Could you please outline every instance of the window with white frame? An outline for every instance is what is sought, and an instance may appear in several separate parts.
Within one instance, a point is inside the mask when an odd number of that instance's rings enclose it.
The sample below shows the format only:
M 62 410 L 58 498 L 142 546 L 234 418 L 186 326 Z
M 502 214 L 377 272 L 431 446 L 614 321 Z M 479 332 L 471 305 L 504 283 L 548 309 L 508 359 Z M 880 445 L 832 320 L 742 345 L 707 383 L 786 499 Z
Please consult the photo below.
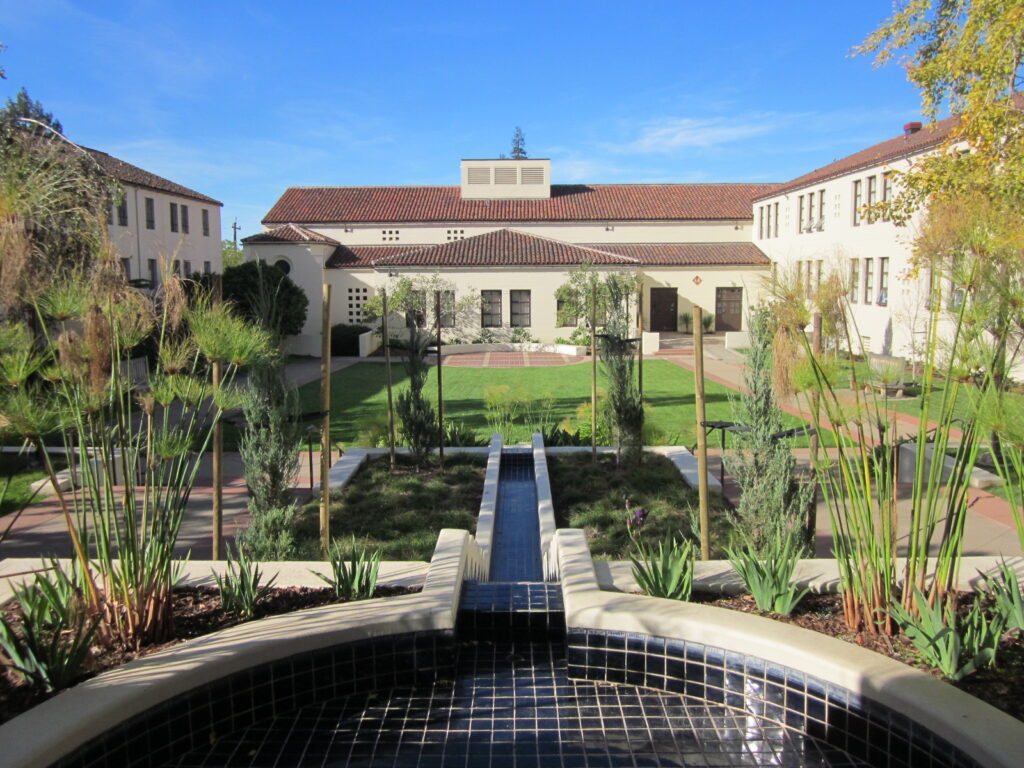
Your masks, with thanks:
M 853 218 L 852 220 L 853 226 L 859 226 L 861 223 L 861 207 L 863 202 L 862 181 L 858 179 L 853 181 Z
M 893 180 L 891 171 L 887 171 L 882 174 L 881 202 L 887 202 L 892 199 L 893 189 Z M 890 217 L 887 211 L 883 211 L 882 218 L 883 221 L 888 221 Z
M 867 178 L 867 187 L 866 204 L 870 206 L 877 202 L 877 176 L 873 175 Z M 873 210 L 869 210 L 867 214 L 867 223 L 871 224 L 876 221 L 876 215 Z
M 863 293 L 863 300 L 865 304 L 872 304 L 875 297 L 874 295 L 873 270 L 873 265 L 874 259 L 870 258 L 864 258 Z
M 879 286 L 878 291 L 877 304 L 881 306 L 887 306 L 888 302 L 889 278 L 889 258 L 884 257 L 879 259 Z

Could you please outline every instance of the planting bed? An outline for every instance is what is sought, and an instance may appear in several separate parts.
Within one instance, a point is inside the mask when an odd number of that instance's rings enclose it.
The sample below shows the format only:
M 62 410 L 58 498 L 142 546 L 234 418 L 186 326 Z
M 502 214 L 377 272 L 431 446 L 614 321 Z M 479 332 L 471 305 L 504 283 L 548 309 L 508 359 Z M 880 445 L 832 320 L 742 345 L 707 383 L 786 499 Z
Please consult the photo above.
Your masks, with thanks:
M 686 484 L 672 462 L 663 456 L 646 452 L 642 463 L 635 467 L 617 467 L 614 455 L 601 454 L 595 466 L 588 451 L 547 456 L 557 527 L 581 528 L 585 531 L 591 552 L 596 558 L 627 559 L 631 544 L 627 524 L 630 514 L 626 511 L 625 498 L 629 498 L 632 508 L 642 507 L 648 513 L 640 537 L 655 543 L 669 536 L 683 536 L 696 539 L 698 535 L 698 493 Z M 711 496 L 712 546 L 714 552 L 722 552 L 732 526 L 732 515 L 727 503 L 718 497 Z
M 334 538 L 346 541 L 353 535 L 371 550 L 380 549 L 384 560 L 429 560 L 441 528 L 453 528 L 475 532 L 483 489 L 486 456 L 452 452 L 446 456 L 444 472 L 440 472 L 436 457 L 429 457 L 425 468 L 418 468 L 409 455 L 398 454 L 396 472 L 391 472 L 387 455 L 369 459 L 343 491 L 331 495 L 331 533 Z M 319 498 L 303 509 L 297 531 L 300 547 L 316 547 L 318 540 Z
M 722 598 L 696 594 L 692 601 L 758 615 L 802 627 L 864 647 L 942 678 L 939 672 L 922 661 L 912 643 L 903 635 L 892 637 L 854 633 L 850 632 L 843 620 L 841 598 L 837 595 L 806 595 L 790 617 L 758 610 L 751 595 Z M 999 667 L 982 669 L 952 684 L 964 691 L 1024 722 L 1024 640 L 1017 636 L 1003 638 L 999 659 Z M 962 593 L 961 606 L 969 605 L 974 593 Z

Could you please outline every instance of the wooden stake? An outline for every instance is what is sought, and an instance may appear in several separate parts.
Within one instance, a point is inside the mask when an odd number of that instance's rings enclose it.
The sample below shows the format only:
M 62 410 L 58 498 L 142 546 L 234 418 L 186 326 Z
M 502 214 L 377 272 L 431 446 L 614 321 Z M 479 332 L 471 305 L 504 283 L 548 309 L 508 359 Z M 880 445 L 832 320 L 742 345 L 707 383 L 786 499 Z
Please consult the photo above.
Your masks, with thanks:
M 595 284 L 591 289 L 591 304 L 590 311 L 592 371 L 591 382 L 591 434 L 592 460 L 595 464 L 597 460 L 596 442 L 597 420 L 597 361 L 596 338 L 596 305 L 597 289 Z
M 439 469 L 444 472 L 444 408 L 442 378 L 442 340 L 441 335 L 442 331 L 441 316 L 441 290 L 436 290 L 435 295 L 437 365 L 438 424 L 439 456 Z
M 820 407 L 820 394 L 816 386 L 812 392 L 812 421 L 811 425 L 814 430 L 810 437 L 810 482 L 813 489 L 807 512 L 806 529 L 805 534 L 808 542 L 813 549 L 816 538 L 816 511 L 817 499 L 816 466 L 819 450 L 818 420 Z M 813 355 L 817 358 L 820 356 L 822 344 L 822 316 L 819 311 L 813 314 L 812 339 L 811 346 Z
M 327 558 L 330 548 L 330 506 L 329 475 L 331 459 L 330 428 L 331 372 L 331 324 L 330 320 L 331 286 L 326 281 L 323 285 L 322 306 L 321 390 L 321 408 L 322 412 L 320 480 L 321 492 L 320 517 L 320 534 L 322 555 Z
M 223 534 L 223 423 L 219 417 L 213 429 L 212 444 L 212 557 L 215 561 L 224 559 Z M 214 361 L 212 365 L 212 384 L 215 391 L 220 388 L 223 370 L 221 361 Z M 214 301 L 218 303 L 222 301 L 223 293 L 221 274 L 214 274 L 213 279 Z
M 702 425 L 705 420 L 705 402 L 703 356 L 703 328 L 701 307 L 694 305 L 694 337 L 695 369 L 694 376 L 697 434 L 699 509 L 701 548 L 701 559 L 710 560 L 710 530 L 707 470 L 707 445 L 706 428 Z
M 388 416 L 389 452 L 390 467 L 394 471 L 396 464 L 394 410 L 393 402 L 390 342 L 388 319 L 388 306 L 387 291 L 385 287 L 382 291 L 382 328 L 385 363 L 385 372 Z
M 641 406 L 643 405 L 643 305 L 643 287 L 641 283 L 638 291 L 637 308 L 637 324 L 638 350 L 638 384 Z

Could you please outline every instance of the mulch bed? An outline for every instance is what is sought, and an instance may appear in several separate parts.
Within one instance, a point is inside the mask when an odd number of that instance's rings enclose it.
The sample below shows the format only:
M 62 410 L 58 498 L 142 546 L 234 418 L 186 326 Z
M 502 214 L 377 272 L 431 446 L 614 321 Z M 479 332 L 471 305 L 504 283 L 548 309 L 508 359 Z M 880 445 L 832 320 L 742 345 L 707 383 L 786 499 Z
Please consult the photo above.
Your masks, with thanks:
M 892 637 L 849 632 L 843 619 L 841 600 L 838 595 L 806 595 L 790 617 L 767 613 L 758 610 L 752 596 L 720 597 L 694 594 L 693 601 L 708 605 L 746 612 L 791 624 L 849 642 L 882 654 L 943 679 L 941 673 L 924 663 L 911 642 L 903 635 Z M 998 667 L 990 667 L 978 671 L 958 682 L 947 681 L 962 690 L 1024 722 L 1024 640 L 1018 635 L 1003 638 L 998 658 Z
M 200 636 L 215 632 L 244 622 L 236 615 L 222 611 L 218 589 L 187 587 L 175 590 L 174 620 L 174 637 L 164 642 L 146 645 L 137 650 L 121 646 L 106 648 L 93 655 L 86 679 L 109 669 Z M 332 588 L 288 587 L 273 588 L 270 594 L 257 605 L 255 620 L 267 617 L 338 602 Z M 56 694 L 40 693 L 20 684 L 15 674 L 9 672 L 0 674 L 0 724 Z M 377 587 L 375 598 L 418 593 L 421 587 L 385 587 Z M 18 615 L 9 603 L 5 611 L 9 621 Z

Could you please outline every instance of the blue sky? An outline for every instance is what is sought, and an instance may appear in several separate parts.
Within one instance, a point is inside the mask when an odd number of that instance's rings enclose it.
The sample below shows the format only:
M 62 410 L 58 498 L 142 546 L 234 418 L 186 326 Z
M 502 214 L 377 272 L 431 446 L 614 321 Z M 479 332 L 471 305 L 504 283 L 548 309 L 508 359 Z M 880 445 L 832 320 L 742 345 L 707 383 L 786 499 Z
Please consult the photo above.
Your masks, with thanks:
M 460 157 L 491 157 L 508 151 L 515 126 L 522 126 L 530 156 L 551 157 L 554 182 L 784 181 L 894 134 L 919 114 L 919 97 L 897 65 L 875 70 L 869 59 L 848 53 L 891 12 L 891 0 L 848 2 L 603 2 L 365 2 L 283 3 L 0 0 L 0 40 L 9 47 L 0 57 L 8 79 L 0 82 L 0 99 L 12 96 L 22 85 L 61 120 L 68 136 L 222 200 L 224 237 L 237 217 L 244 236 L 259 230 L 259 221 L 288 185 L 457 184 Z

